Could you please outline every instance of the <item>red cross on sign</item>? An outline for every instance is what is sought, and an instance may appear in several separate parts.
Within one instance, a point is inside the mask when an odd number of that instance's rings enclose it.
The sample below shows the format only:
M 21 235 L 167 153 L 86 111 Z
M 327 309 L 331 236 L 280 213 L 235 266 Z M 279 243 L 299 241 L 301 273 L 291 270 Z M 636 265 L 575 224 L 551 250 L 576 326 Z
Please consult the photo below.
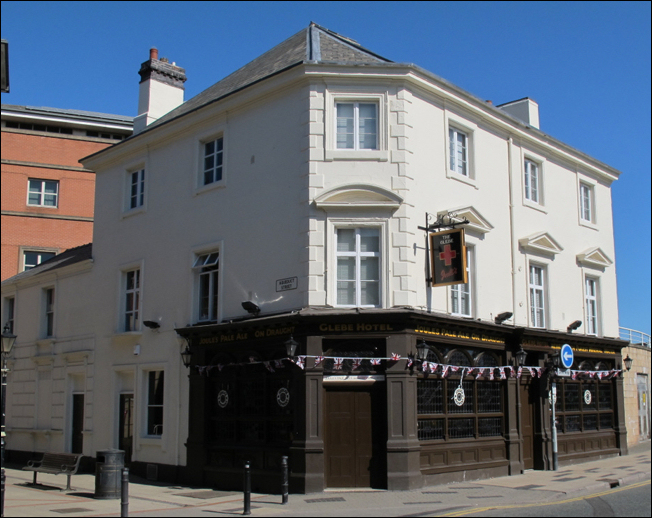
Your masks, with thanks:
M 452 262 L 452 259 L 456 258 L 457 254 L 457 250 L 451 250 L 451 245 L 447 243 L 444 247 L 444 251 L 440 252 L 439 256 L 440 260 L 444 261 L 446 266 L 451 266 Z

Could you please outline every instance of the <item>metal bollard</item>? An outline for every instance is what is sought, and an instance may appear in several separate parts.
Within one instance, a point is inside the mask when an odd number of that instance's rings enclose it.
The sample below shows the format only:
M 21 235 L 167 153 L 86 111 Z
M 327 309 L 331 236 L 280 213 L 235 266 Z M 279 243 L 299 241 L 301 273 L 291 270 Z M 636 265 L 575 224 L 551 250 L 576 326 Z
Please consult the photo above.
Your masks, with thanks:
M 288 503 L 288 488 L 289 484 L 288 469 L 288 456 L 282 456 L 281 464 L 282 472 L 282 504 L 284 505 Z
M 121 499 L 121 517 L 128 517 L 128 513 L 129 499 L 128 495 L 129 487 L 129 468 L 123 468 L 122 473 Z
M 4 467 L 2 467 L 1 472 L 1 494 L 0 511 L 0 516 L 4 517 L 4 511 L 5 491 L 5 486 L 6 478 L 5 471 Z
M 251 506 L 250 502 L 251 498 L 251 482 L 250 461 L 246 460 L 244 464 L 244 508 L 243 515 L 251 515 Z

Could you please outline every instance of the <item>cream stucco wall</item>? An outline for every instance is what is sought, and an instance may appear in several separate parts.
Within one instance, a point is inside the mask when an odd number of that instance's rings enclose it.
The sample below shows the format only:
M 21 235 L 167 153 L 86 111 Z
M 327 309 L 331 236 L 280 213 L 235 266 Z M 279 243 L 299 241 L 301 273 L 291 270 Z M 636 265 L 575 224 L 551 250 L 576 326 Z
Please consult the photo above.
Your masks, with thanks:
M 57 280 L 57 303 L 67 310 L 58 312 L 55 342 L 39 342 L 39 296 L 50 278 L 38 277 L 33 285 L 3 284 L 3 299 L 16 290 L 19 340 L 11 375 L 9 423 L 25 432 L 10 432 L 9 449 L 67 449 L 70 393 L 82 390 L 86 395 L 84 453 L 93 456 L 97 450 L 118 446 L 119 393 L 133 393 L 136 401 L 134 460 L 184 466 L 188 408 L 188 379 L 179 357 L 180 344 L 174 329 L 197 323 L 197 291 L 192 267 L 195 255 L 219 249 L 220 258 L 218 322 L 245 316 L 241 303 L 251 299 L 267 315 L 312 306 L 335 305 L 334 260 L 335 229 L 340 225 L 368 224 L 382 228 L 383 307 L 406 306 L 450 314 L 450 288 L 427 288 L 424 217 L 446 211 L 469 211 L 481 222 L 468 229 L 466 243 L 474 247 L 475 308 L 473 318 L 491 322 L 499 312 L 514 312 L 510 325 L 529 326 L 528 260 L 547 266 L 549 329 L 564 331 L 572 320 L 584 320 L 583 275 L 599 277 L 602 336 L 618 336 L 615 264 L 596 269 L 578 263 L 577 255 L 596 247 L 614 261 L 610 187 L 614 172 L 530 133 L 493 109 L 412 70 L 391 70 L 394 76 L 380 77 L 378 70 L 298 67 L 131 139 L 85 161 L 84 165 L 97 171 L 93 258 L 86 271 Z M 380 149 L 365 155 L 334 149 L 334 104 L 338 99 L 361 99 L 377 101 L 380 109 Z M 141 319 L 159 322 L 160 328 L 122 332 L 123 272 L 135 268 L 141 269 Z M 165 370 L 164 434 L 160 437 L 146 436 L 146 374 L 153 370 Z M 450 123 L 471 133 L 470 179 L 448 171 L 448 128 Z M 224 137 L 225 163 L 223 182 L 200 188 L 202 141 Z M 543 165 L 544 205 L 535 209 L 523 201 L 523 157 L 538 158 Z M 579 225 L 579 179 L 586 179 L 594 186 L 597 214 L 595 226 Z M 322 197 L 354 185 L 383 201 L 374 205 L 321 203 Z M 126 211 L 130 173 L 143 167 L 146 171 L 145 206 Z M 42 417 L 36 403 L 39 375 L 42 388 L 52 388 L 51 433 L 41 432 Z M 540 253 L 522 247 L 521 240 L 544 231 L 560 247 L 555 253 Z M 297 289 L 277 293 L 276 280 L 297 276 Z

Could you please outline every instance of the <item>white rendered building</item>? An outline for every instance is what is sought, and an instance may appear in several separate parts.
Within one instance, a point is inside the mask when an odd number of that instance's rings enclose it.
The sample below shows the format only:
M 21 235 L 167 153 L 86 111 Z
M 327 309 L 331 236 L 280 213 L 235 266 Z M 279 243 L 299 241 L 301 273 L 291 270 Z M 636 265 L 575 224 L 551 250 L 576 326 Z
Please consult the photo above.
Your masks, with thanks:
M 98 450 L 120 446 L 133 468 L 154 477 L 227 487 L 239 486 L 242 460 L 252 461 L 255 489 L 272 490 L 278 484 L 280 456 L 289 455 L 292 491 L 311 492 L 330 487 L 357 486 L 408 489 L 444 480 L 522 473 L 523 469 L 550 469 L 552 447 L 547 373 L 550 359 L 566 342 L 574 348 L 577 377 L 557 380 L 560 463 L 626 452 L 619 338 L 610 185 L 621 173 L 540 131 L 537 103 L 527 98 L 496 107 L 414 65 L 394 63 L 325 28 L 313 24 L 180 106 L 185 71 L 152 55 L 143 65 L 135 136 L 83 160 L 84 166 L 97 171 L 93 255 L 52 271 L 47 263 L 3 283 L 3 316 L 13 321 L 18 340 L 11 367 L 8 418 L 8 448 L 11 453 L 72 449 L 75 396 L 83 395 L 82 452 L 92 458 Z M 431 287 L 426 227 L 438 219 L 465 225 L 467 283 Z M 422 341 L 430 347 L 429 362 L 463 369 L 455 375 L 404 362 Z M 500 379 L 522 347 L 530 375 Z M 47 316 L 47 289 L 56 290 L 53 335 L 44 337 L 42 322 Z M 288 361 L 284 343 L 296 339 L 301 368 Z M 192 354 L 191 369 L 185 369 L 178 354 L 187 344 Z M 463 389 L 460 405 L 449 403 L 457 386 Z M 604 379 L 580 373 L 604 371 Z

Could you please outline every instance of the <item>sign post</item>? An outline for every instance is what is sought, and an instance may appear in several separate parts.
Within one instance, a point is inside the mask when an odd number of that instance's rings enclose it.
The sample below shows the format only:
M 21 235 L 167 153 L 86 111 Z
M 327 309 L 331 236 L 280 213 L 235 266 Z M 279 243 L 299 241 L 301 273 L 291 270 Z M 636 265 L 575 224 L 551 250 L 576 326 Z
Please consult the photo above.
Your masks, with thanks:
M 557 399 L 556 383 L 553 381 L 551 385 L 551 409 L 552 431 L 553 455 L 553 470 L 558 470 L 558 446 L 557 437 L 556 414 L 556 397 Z M 561 348 L 559 356 L 559 360 L 566 371 L 561 371 L 557 368 L 555 373 L 559 376 L 563 376 L 568 377 L 570 373 L 568 370 L 572 367 L 574 359 L 574 353 L 572 347 L 568 344 L 564 344 Z

